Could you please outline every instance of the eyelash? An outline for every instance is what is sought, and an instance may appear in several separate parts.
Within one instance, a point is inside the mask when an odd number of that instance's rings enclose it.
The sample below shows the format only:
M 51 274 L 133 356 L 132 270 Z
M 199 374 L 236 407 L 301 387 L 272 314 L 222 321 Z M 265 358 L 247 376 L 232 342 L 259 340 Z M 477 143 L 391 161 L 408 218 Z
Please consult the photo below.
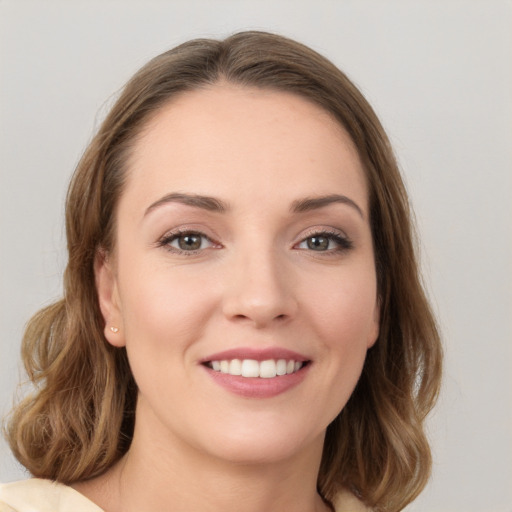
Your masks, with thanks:
M 330 242 L 334 242 L 338 247 L 317 251 L 310 248 L 298 249 L 308 251 L 322 253 L 326 256 L 334 255 L 351 250 L 353 247 L 353 243 L 349 238 L 334 231 L 316 231 L 309 234 L 298 243 L 294 245 L 294 249 L 313 238 L 325 238 Z M 215 242 L 205 234 L 198 231 L 183 229 L 163 236 L 157 243 L 157 247 L 162 247 L 170 252 L 181 255 L 192 256 L 197 254 L 206 249 L 201 247 L 193 250 L 185 250 L 173 247 L 170 244 L 181 237 L 190 236 L 195 236 L 207 241 L 212 245 L 208 246 L 219 248 L 223 246 Z
M 323 253 L 324 256 L 336 255 L 340 253 L 350 251 L 353 247 L 353 242 L 345 235 L 343 235 L 336 231 L 328 231 L 325 230 L 321 231 L 317 231 L 310 233 L 297 244 L 295 245 L 300 245 L 307 242 L 309 240 L 315 238 L 326 238 L 330 242 L 334 242 L 337 246 L 334 248 L 328 249 L 321 251 L 315 251 L 312 249 L 308 249 L 312 252 L 316 252 Z M 308 250 L 307 248 L 302 250 Z
M 172 233 L 164 235 L 157 243 L 157 247 L 162 247 L 170 252 L 182 255 L 190 256 L 195 255 L 204 250 L 206 248 L 201 248 L 193 250 L 185 250 L 174 247 L 170 245 L 173 241 L 177 240 L 182 237 L 189 236 L 195 236 L 199 237 L 203 240 L 207 241 L 213 246 L 221 247 L 220 244 L 216 244 L 213 240 L 203 233 L 194 230 L 184 229 L 182 230 L 177 230 Z

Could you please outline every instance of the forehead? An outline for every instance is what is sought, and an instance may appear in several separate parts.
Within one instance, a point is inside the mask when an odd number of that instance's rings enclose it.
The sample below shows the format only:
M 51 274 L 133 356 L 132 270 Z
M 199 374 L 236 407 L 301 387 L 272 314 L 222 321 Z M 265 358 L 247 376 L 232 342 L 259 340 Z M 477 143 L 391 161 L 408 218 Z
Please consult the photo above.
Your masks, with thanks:
M 249 200 L 276 195 L 287 196 L 321 195 L 333 192 L 333 186 L 341 193 L 352 194 L 365 206 L 366 194 L 365 177 L 356 148 L 341 124 L 329 113 L 312 102 L 291 93 L 223 84 L 184 93 L 165 104 L 146 125 L 133 147 L 128 163 L 127 189 L 136 187 L 139 195 L 149 201 L 160 193 L 177 191 L 219 196 L 232 194 L 236 189 L 237 197 Z

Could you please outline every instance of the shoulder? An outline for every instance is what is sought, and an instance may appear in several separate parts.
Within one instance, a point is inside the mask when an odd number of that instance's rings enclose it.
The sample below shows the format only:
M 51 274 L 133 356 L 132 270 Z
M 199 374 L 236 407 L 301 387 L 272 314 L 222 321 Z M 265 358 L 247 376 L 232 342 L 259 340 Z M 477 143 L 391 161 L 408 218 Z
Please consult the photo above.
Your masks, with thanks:
M 104 512 L 100 508 L 72 488 L 57 482 L 41 479 L 29 479 L 27 480 L 3 484 L 0 484 L 0 512 L 67 512 L 72 510 L 74 512 Z
M 11 483 L 0 484 L 0 512 L 67 512 L 71 510 L 75 512 L 104 512 L 98 506 L 70 487 L 53 481 L 41 479 L 30 479 Z M 342 491 L 337 496 L 334 502 L 336 512 L 372 512 L 366 506 L 351 493 L 347 491 Z M 37 504 L 38 509 L 34 508 Z
M 347 490 L 343 490 L 338 493 L 333 503 L 336 512 L 372 512 L 372 509 L 368 507 L 353 494 Z

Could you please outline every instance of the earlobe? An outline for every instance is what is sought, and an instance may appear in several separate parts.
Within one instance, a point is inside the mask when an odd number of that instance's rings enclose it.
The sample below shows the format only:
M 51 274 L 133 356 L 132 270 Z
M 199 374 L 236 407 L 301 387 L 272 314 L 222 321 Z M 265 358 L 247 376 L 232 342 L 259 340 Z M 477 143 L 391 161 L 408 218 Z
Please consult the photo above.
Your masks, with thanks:
M 95 281 L 99 305 L 105 324 L 104 331 L 104 335 L 108 342 L 114 346 L 119 347 L 125 346 L 125 340 L 122 325 L 122 315 L 118 293 L 117 280 L 116 273 L 109 255 L 104 250 L 100 250 L 96 253 L 94 265 Z

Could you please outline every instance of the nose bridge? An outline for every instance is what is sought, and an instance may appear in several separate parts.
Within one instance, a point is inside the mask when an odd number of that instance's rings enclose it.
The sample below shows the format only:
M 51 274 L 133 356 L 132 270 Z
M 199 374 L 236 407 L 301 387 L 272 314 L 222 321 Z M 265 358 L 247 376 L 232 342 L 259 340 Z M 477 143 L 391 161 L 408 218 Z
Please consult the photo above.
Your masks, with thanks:
M 246 244 L 244 249 L 235 250 L 230 262 L 228 272 L 228 283 L 224 299 L 224 314 L 232 319 L 251 321 L 258 327 L 262 327 L 276 320 L 282 321 L 293 316 L 297 305 L 293 293 L 293 284 L 289 278 L 286 257 L 271 244 L 264 244 L 260 243 Z

